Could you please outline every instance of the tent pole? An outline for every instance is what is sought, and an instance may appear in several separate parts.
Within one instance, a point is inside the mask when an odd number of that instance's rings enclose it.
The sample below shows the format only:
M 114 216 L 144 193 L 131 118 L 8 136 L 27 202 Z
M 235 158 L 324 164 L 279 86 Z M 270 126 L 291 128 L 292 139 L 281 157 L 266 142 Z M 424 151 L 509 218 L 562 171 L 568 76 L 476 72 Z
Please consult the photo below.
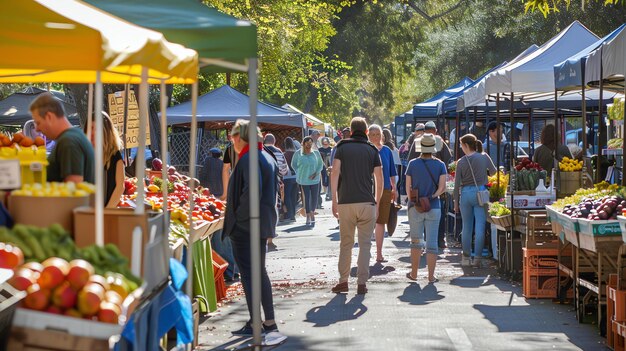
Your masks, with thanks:
M 148 118 L 148 71 L 147 67 L 142 67 L 141 80 L 139 87 L 139 120 L 137 153 L 135 159 L 135 164 L 136 176 L 138 180 L 137 192 L 135 213 L 142 216 L 145 212 L 144 205 L 145 186 L 144 182 L 145 176 L 145 161 L 146 125 Z M 137 227 L 133 230 L 132 245 L 133 255 L 131 265 L 131 269 L 135 275 L 140 276 L 141 267 L 143 234 L 141 227 Z
M 560 143 L 559 137 L 559 133 L 561 126 L 559 122 L 558 115 L 558 92 L 555 87 L 554 96 L 554 107 L 553 105 L 554 113 L 554 123 L 555 127 L 554 130 L 555 150 L 558 150 Z M 556 186 L 551 186 L 551 188 L 558 189 L 560 188 L 560 184 L 557 184 L 557 179 L 551 179 L 551 182 Z M 560 174 L 560 169 L 557 167 L 555 172 L 552 173 L 556 174 L 554 178 L 557 178 L 557 174 L 561 175 Z M 547 176 L 552 176 L 551 174 Z
M 531 153 L 532 145 L 532 108 L 530 108 L 528 114 L 528 142 L 529 158 L 532 159 L 532 151 Z
M 93 120 L 93 111 L 92 113 L 94 106 L 93 107 L 94 97 L 94 88 L 93 84 L 89 84 L 88 86 L 87 117 L 86 126 L 87 124 L 87 140 L 91 140 L 92 131 L 93 125 L 92 126 Z
M 583 159 L 585 159 L 587 155 L 587 151 L 589 146 L 588 144 L 587 135 L 587 125 L 586 102 L 586 88 L 584 80 L 584 72 L 583 74 L 583 83 L 581 93 L 582 98 L 581 103 L 581 112 L 583 123 L 582 122 L 583 145 L 583 149 L 582 151 L 583 155 Z
M 197 111 L 198 89 L 198 83 L 196 80 L 192 85 L 192 105 L 190 137 L 189 175 L 191 179 L 189 181 L 189 212 L 188 216 L 190 223 L 190 228 L 193 228 L 193 218 L 192 213 L 194 209 L 193 193 L 194 189 L 193 182 L 193 178 L 195 178 L 196 166 L 197 136 Z M 186 264 L 187 272 L 193 272 L 193 254 L 192 243 L 190 241 L 186 257 L 187 257 Z M 189 274 L 186 284 L 187 293 L 192 300 L 193 298 L 193 274 Z
M 123 124 L 122 129 L 123 127 L 123 131 L 121 134 L 123 135 L 124 159 L 128 161 L 128 158 L 126 154 L 127 146 L 127 132 L 126 134 L 128 119 L 128 112 L 129 98 L 129 94 L 130 84 L 125 84 L 124 89 L 124 107 Z
M 622 156 L 623 160 L 622 161 L 622 185 L 625 186 L 626 184 L 626 178 L 624 170 L 626 167 L 623 165 L 626 165 L 626 142 L 621 142 L 623 143 L 622 150 L 623 151 Z M 623 123 L 622 126 L 622 132 L 621 136 L 623 141 L 626 136 L 626 128 Z M 626 98 L 626 85 L 625 83 L 624 90 L 624 95 Z M 624 115 L 626 116 L 626 107 L 622 110 L 624 111 Z M 622 120 L 626 122 L 626 118 L 625 116 Z M 625 82 L 626 84 L 626 80 L 625 78 Z
M 486 130 L 487 129 L 490 121 L 489 120 L 489 99 L 488 97 L 485 101 L 485 122 L 484 126 Z M 488 142 L 486 143 L 487 149 L 487 151 L 486 149 L 487 154 L 490 154 L 490 143 Z M 489 138 L 488 133 L 488 131 L 486 137 L 488 141 L 488 137 Z M 480 142 L 484 142 L 486 140 L 484 140 Z
M 516 155 L 515 133 L 516 129 L 514 125 L 514 94 L 515 93 L 511 92 L 510 101 L 510 119 L 511 133 L 510 131 L 511 139 L 509 142 L 510 147 L 510 171 L 512 172 L 515 168 L 515 153 Z M 515 210 L 514 190 L 514 186 L 510 185 L 512 190 L 510 194 L 511 198 L 511 207 L 512 217 L 511 215 L 512 223 L 512 228 L 515 228 L 516 217 Z M 511 183 L 512 179 L 510 176 L 509 182 Z M 510 258 L 512 263 L 512 256 L 511 258 Z
M 456 113 L 455 142 L 455 160 L 458 160 L 459 158 L 459 143 L 460 135 L 459 137 L 460 129 L 460 114 L 458 110 Z
M 596 168 L 596 183 L 598 183 L 602 180 L 601 167 L 602 153 L 603 149 L 606 144 L 606 124 L 604 123 L 603 112 L 603 91 L 604 87 L 603 76 L 603 68 L 601 65 L 600 70 L 599 95 L 598 117 L 599 125 L 599 135 L 597 155 Z
M 501 152 L 500 154 L 501 137 L 502 135 L 500 127 L 501 126 L 500 113 L 500 93 L 496 93 L 496 123 L 498 130 L 497 128 L 498 134 L 497 132 L 496 147 L 496 167 L 500 168 L 501 162 L 500 158 Z
M 257 59 L 253 58 L 249 60 L 249 70 L 248 74 L 250 99 L 250 110 L 249 141 L 250 147 L 249 156 L 250 168 L 249 166 L 250 180 L 250 225 L 251 255 L 252 269 L 251 273 L 252 279 L 252 307 L 253 343 L 255 350 L 261 350 L 261 315 L 260 311 L 261 299 L 261 261 L 260 252 L 261 248 L 260 221 L 260 211 L 259 207 L 260 199 L 260 187 L 258 174 L 259 170 L 259 151 L 257 147 L 258 140 L 257 135 L 257 101 L 258 97 L 257 76 Z
M 160 87 L 160 98 L 161 120 L 161 158 L 164 165 L 162 168 L 161 176 L 163 180 L 163 185 L 162 190 L 163 198 L 164 228 L 168 228 L 169 224 L 168 211 L 168 191 L 167 182 L 169 182 L 168 175 L 168 171 L 166 165 L 169 164 L 167 150 L 168 150 L 167 137 L 167 118 L 166 111 L 168 103 L 167 98 L 165 80 L 161 80 Z
M 95 198 L 95 224 L 96 244 L 101 247 L 104 246 L 104 175 L 101 170 L 104 170 L 103 153 L 103 120 L 102 116 L 103 96 L 103 88 L 101 80 L 101 71 L 96 72 L 95 94 L 94 98 L 95 108 L 95 169 L 97 170 L 95 173 L 96 191 Z M 113 167 L 115 165 L 109 165 Z

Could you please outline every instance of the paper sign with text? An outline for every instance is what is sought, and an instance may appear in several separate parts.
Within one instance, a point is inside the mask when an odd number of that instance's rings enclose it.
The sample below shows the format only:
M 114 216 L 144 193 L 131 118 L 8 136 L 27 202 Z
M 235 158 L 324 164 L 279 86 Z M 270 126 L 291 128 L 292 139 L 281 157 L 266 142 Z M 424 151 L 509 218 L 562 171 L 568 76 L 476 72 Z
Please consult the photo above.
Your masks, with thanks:
M 17 189 L 21 187 L 21 172 L 19 160 L 0 160 L 0 189 L 4 190 Z
M 126 130 L 124 130 L 124 114 L 125 92 L 123 91 L 116 92 L 108 95 L 109 107 L 109 114 L 115 127 L 116 127 L 122 140 L 126 140 L 126 147 L 128 148 L 137 147 L 139 143 L 139 111 L 137 101 L 134 92 L 131 90 L 128 97 L 128 112 L 126 126 Z M 150 144 L 149 122 L 147 122 L 146 133 L 146 145 Z

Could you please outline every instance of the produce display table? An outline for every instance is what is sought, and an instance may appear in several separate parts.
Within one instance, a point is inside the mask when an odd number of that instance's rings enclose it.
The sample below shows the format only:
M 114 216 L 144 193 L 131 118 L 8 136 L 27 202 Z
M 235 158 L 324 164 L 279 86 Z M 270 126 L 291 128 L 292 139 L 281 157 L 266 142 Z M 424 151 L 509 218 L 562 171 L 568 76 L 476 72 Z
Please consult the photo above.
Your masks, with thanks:
M 607 295 L 606 283 L 610 274 L 618 272 L 618 263 L 619 251 L 623 241 L 619 222 L 614 220 L 599 220 L 593 221 L 582 219 L 571 218 L 548 207 L 547 210 L 551 220 L 555 220 L 563 227 L 563 247 L 565 251 L 568 243 L 573 246 L 572 259 L 573 264 L 570 268 L 559 259 L 559 268 L 563 274 L 572 278 L 574 282 L 574 297 L 578 320 L 582 322 L 591 299 L 595 296 L 597 300 L 598 325 L 602 326 L 601 320 L 605 319 Z

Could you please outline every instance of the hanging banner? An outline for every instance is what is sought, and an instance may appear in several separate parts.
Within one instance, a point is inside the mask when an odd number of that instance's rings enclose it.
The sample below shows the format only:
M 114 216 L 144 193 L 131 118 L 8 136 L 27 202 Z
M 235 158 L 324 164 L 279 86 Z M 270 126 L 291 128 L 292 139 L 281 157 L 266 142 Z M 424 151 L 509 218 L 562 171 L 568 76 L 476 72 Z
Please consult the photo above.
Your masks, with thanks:
M 125 91 L 119 91 L 108 95 L 109 107 L 109 114 L 112 120 L 113 124 L 117 129 L 121 138 L 126 141 L 126 147 L 129 148 L 137 147 L 139 143 L 139 110 L 137 101 L 134 93 L 131 89 L 128 98 L 128 112 L 126 124 L 126 128 L 124 128 Z M 146 145 L 150 145 L 150 134 L 149 121 L 147 121 L 148 125 L 146 129 Z

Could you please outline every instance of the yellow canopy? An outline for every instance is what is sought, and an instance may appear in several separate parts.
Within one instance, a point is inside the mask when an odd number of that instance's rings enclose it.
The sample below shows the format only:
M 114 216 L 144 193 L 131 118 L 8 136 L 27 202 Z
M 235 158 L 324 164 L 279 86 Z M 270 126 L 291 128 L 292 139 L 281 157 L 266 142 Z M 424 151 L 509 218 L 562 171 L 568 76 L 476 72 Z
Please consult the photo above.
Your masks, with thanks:
M 102 83 L 139 83 L 142 67 L 148 67 L 149 82 L 156 83 L 165 78 L 168 83 L 191 83 L 197 79 L 198 69 L 198 57 L 195 51 L 167 41 L 161 33 L 136 26 L 79 1 L 73 0 L 20 0 L 18 1 L 4 1 L 0 17 L 0 82 L 44 82 L 89 83 L 95 82 L 96 72 L 101 71 Z

